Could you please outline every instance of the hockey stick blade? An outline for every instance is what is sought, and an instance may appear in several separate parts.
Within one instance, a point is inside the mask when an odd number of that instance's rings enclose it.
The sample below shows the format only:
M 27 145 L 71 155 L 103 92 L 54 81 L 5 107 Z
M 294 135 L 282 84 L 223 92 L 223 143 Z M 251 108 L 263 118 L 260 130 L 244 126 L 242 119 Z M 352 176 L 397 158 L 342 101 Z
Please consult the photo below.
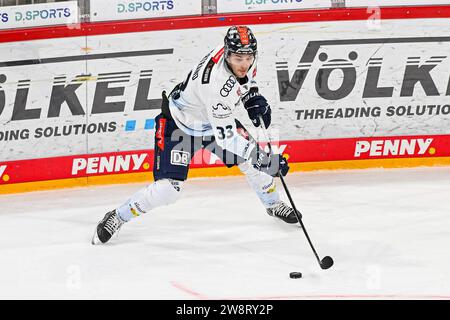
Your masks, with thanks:
M 329 256 L 326 256 L 321 260 L 320 265 L 323 270 L 329 269 L 334 263 L 333 259 Z

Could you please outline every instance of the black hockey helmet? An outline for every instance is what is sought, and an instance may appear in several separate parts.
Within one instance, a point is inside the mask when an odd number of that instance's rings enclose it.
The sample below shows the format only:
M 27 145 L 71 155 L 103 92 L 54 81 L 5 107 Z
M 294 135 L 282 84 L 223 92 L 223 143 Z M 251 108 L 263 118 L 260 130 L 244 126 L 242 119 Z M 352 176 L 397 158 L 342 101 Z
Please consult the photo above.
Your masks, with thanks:
M 243 26 L 231 26 L 228 30 L 224 40 L 225 57 L 228 57 L 230 53 L 245 54 L 251 54 L 256 55 L 257 51 L 257 42 L 255 37 L 249 27 Z

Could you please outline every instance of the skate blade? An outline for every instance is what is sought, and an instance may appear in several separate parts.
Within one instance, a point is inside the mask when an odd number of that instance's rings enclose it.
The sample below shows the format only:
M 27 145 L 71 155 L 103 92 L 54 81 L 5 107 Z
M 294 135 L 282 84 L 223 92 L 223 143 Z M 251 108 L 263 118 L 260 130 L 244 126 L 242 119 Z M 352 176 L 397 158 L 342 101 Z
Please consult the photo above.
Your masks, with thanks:
M 91 240 L 91 244 L 94 245 L 102 244 L 102 243 L 99 238 L 97 234 L 97 230 L 96 228 L 93 236 Z

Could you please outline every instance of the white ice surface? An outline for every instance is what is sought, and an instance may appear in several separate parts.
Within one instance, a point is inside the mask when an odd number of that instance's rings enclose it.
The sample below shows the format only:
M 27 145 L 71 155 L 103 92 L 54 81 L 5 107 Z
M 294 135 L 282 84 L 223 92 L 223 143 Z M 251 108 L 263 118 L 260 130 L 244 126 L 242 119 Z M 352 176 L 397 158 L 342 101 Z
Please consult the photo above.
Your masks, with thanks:
M 20 298 L 59 299 L 321 299 L 349 298 L 412 299 L 450 299 L 450 168 L 419 168 L 409 169 L 338 171 L 289 174 L 286 179 L 296 204 L 304 216 L 304 222 L 320 256 L 331 255 L 336 263 L 329 271 L 320 269 L 301 229 L 268 216 L 243 177 L 191 180 L 186 183 L 183 198 L 173 206 L 160 208 L 125 225 L 116 239 L 104 246 L 92 246 L 90 240 L 96 224 L 106 212 L 120 204 L 144 184 L 107 186 L 0 196 L 0 299 Z M 288 274 L 293 271 L 303 272 L 303 279 L 290 279 Z M 277 189 L 283 190 L 280 182 Z

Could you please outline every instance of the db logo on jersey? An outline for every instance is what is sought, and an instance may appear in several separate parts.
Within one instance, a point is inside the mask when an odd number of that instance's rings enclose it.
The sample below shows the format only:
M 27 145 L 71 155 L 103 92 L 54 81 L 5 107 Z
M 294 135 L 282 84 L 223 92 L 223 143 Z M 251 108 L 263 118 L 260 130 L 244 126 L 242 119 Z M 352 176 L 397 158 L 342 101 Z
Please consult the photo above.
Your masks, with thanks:
M 229 78 L 223 86 L 220 92 L 221 96 L 223 97 L 227 97 L 232 90 L 234 86 L 236 83 L 236 79 L 232 76 L 229 77 Z
M 184 166 L 188 166 L 190 157 L 190 153 L 188 152 L 179 151 L 175 150 L 172 150 L 171 153 L 171 164 L 174 165 Z

